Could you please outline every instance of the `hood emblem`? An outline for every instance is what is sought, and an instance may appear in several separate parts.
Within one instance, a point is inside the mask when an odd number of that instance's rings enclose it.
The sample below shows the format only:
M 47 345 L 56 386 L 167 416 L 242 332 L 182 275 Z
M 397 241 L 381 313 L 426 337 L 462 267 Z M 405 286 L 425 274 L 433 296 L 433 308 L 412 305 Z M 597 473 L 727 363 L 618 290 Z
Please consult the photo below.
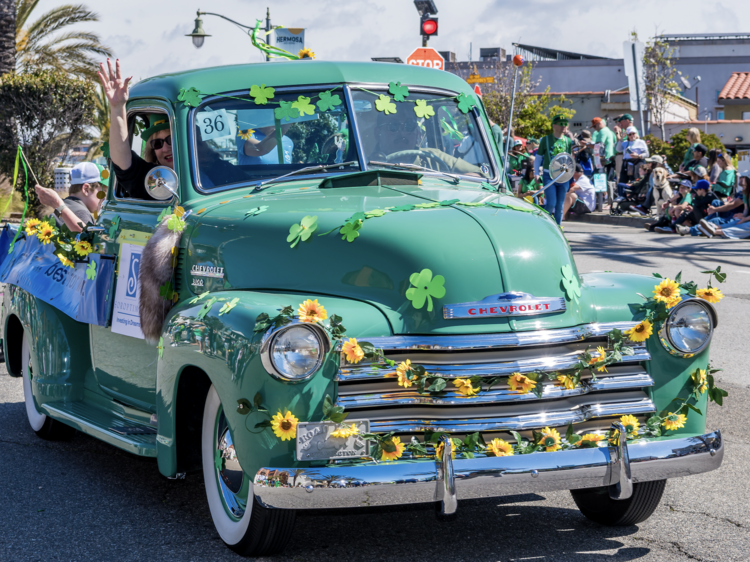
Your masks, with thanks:
M 521 292 L 507 292 L 502 294 L 492 295 L 480 301 L 444 305 L 443 310 L 444 319 L 499 317 L 536 315 L 564 311 L 566 310 L 565 298 L 561 297 L 536 297 L 530 294 Z

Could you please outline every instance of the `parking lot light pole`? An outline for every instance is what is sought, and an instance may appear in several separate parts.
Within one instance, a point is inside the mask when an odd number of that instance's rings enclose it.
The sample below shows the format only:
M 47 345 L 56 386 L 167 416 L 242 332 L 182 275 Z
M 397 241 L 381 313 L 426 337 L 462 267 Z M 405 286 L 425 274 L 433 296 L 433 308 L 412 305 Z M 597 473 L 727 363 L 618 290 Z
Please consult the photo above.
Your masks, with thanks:
M 200 48 L 204 45 L 205 38 L 211 36 L 205 32 L 202 26 L 203 22 L 201 18 L 202 15 L 210 15 L 222 18 L 238 26 L 250 34 L 254 28 L 254 26 L 247 26 L 218 13 L 205 12 L 198 10 L 194 29 L 192 33 L 185 35 L 192 37 L 193 44 L 196 48 Z M 268 34 L 271 30 L 270 9 L 267 7 L 266 21 L 266 25 L 265 29 L 267 33 L 265 41 L 266 45 L 268 42 Z M 270 61 L 270 56 L 266 53 L 266 61 Z

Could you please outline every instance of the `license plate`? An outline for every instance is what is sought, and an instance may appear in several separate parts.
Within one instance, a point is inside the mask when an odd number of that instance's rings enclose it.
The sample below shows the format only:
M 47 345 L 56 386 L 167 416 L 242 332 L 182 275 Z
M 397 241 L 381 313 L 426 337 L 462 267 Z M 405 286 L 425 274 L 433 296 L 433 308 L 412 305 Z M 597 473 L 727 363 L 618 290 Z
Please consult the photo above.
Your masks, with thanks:
M 369 442 L 365 440 L 359 435 L 355 435 L 344 438 L 329 436 L 339 426 L 332 422 L 300 422 L 297 426 L 297 433 L 296 448 L 297 460 L 305 461 L 354 458 L 369 457 Z M 348 420 L 344 423 L 350 427 L 353 422 L 357 427 L 360 434 L 369 433 L 369 420 Z

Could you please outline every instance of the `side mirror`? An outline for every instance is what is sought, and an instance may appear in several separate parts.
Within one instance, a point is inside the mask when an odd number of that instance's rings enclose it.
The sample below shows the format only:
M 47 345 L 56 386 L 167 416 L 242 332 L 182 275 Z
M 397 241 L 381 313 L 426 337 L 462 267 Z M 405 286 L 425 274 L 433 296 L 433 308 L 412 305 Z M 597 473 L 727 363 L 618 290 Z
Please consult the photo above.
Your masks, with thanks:
M 148 194 L 156 200 L 165 201 L 174 197 L 179 201 L 178 186 L 179 185 L 177 173 L 170 168 L 165 166 L 157 166 L 149 171 L 145 178 L 145 188 Z
M 573 177 L 575 170 L 575 160 L 569 153 L 560 153 L 551 160 L 549 168 L 549 174 L 551 179 L 556 183 L 564 183 L 568 181 Z

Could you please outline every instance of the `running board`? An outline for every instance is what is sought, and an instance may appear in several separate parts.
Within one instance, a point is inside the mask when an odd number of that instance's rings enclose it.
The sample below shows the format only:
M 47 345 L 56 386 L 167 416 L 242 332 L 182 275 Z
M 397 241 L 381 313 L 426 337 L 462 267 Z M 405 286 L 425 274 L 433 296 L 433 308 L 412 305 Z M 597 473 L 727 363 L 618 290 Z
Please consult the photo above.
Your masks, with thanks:
M 156 432 L 153 427 L 137 423 L 132 420 L 121 417 L 103 409 L 93 406 L 81 401 L 65 403 L 50 403 L 41 405 L 41 410 L 52 418 L 67 424 L 84 433 L 138 456 L 157 457 L 156 442 Z

